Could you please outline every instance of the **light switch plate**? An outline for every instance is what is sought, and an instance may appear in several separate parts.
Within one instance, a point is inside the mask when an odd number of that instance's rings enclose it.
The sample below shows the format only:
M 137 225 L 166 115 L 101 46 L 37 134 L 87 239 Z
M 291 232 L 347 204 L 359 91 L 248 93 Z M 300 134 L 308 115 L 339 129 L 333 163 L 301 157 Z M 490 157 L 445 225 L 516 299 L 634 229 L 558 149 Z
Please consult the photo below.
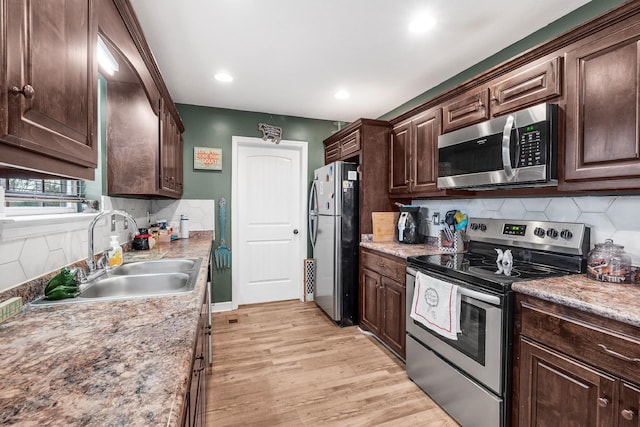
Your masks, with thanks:
M 438 225 L 440 222 L 440 213 L 438 212 L 434 212 L 432 215 L 432 224 L 434 225 Z

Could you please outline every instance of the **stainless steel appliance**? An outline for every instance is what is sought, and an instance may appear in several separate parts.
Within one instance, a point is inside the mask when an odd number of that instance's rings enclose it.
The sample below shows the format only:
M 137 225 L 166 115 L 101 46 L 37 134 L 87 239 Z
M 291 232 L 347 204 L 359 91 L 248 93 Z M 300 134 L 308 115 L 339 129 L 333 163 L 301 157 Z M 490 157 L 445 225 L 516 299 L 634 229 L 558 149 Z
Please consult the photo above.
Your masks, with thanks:
M 499 186 L 528 186 L 557 185 L 557 104 L 542 104 L 532 107 L 439 136 L 438 141 L 439 169 L 438 188 L 464 188 L 487 189 Z
M 408 205 L 402 205 L 400 208 L 400 213 L 397 225 L 397 238 L 400 243 L 414 244 L 425 243 L 428 232 L 428 225 L 427 208 L 418 206 Z
M 316 261 L 316 281 L 314 291 L 314 301 L 332 319 L 342 326 L 357 324 L 358 318 L 358 249 L 359 245 L 358 200 L 359 185 L 357 164 L 338 161 L 315 170 L 309 198 L 309 233 L 313 249 L 313 255 Z
M 513 314 L 513 300 L 511 282 L 584 272 L 589 245 L 590 231 L 584 224 L 532 221 L 470 218 L 468 234 L 470 240 L 468 253 L 409 257 L 407 261 L 406 290 L 407 315 L 406 368 L 408 376 L 462 425 L 495 427 L 509 425 Z M 410 317 L 417 272 L 457 285 L 461 294 L 460 331 L 454 341 L 431 331 Z M 504 268 L 499 254 L 511 253 L 513 260 L 510 268 Z

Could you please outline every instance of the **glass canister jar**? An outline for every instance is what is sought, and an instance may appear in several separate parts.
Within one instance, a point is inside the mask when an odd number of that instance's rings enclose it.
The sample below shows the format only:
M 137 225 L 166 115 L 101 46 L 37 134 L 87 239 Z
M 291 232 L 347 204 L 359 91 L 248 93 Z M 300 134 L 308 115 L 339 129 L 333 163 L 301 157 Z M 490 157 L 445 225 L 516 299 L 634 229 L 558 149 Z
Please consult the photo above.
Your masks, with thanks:
M 624 246 L 615 244 L 612 239 L 606 239 L 604 243 L 595 244 L 594 249 L 589 252 L 587 263 L 587 277 L 600 281 L 619 283 L 629 283 L 631 276 L 631 260 L 624 250 Z

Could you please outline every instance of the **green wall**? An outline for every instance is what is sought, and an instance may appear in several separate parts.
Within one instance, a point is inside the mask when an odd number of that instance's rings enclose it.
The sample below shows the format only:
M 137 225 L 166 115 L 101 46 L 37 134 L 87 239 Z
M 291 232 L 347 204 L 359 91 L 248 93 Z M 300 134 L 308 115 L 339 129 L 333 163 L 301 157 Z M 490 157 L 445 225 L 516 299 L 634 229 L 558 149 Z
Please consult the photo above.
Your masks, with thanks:
M 313 171 L 324 163 L 324 149 L 322 141 L 338 129 L 332 121 L 309 119 L 304 118 L 197 106 L 182 104 L 176 104 L 185 127 L 184 138 L 184 186 L 183 199 L 214 199 L 217 203 L 222 196 L 227 199 L 227 225 L 225 231 L 226 244 L 233 249 L 233 243 L 231 239 L 231 190 L 232 136 L 262 137 L 262 133 L 258 129 L 258 123 L 266 123 L 283 128 L 282 139 L 308 142 L 308 173 L 307 186 L 312 181 Z M 205 171 L 193 169 L 193 150 L 195 146 L 222 148 L 222 171 Z M 231 269 L 216 271 L 213 302 L 231 301 Z M 216 230 L 216 247 L 219 242 L 220 230 Z M 219 221 L 216 217 L 216 228 L 219 228 Z
M 483 72 L 526 51 L 533 47 L 553 38 L 625 2 L 621 0 L 592 0 L 592 1 L 517 42 L 500 51 L 494 55 L 478 63 L 394 109 L 381 116 L 380 120 L 390 120 L 449 90 Z M 535 7 L 533 1 L 531 7 Z

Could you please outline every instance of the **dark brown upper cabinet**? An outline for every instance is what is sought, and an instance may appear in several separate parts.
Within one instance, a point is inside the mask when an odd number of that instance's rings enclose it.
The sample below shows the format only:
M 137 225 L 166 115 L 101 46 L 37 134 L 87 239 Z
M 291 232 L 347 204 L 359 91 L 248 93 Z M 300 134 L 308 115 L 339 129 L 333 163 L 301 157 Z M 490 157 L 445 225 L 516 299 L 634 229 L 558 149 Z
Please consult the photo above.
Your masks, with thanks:
M 537 64 L 527 65 L 508 74 L 503 78 L 498 79 L 490 85 L 490 113 L 492 117 L 515 111 L 547 101 L 553 100 L 561 95 L 561 57 L 555 57 Z
M 390 139 L 390 155 L 389 194 L 394 195 L 416 197 L 439 194 L 437 186 L 438 170 L 438 154 L 437 147 L 438 137 L 441 133 L 441 110 L 437 108 L 423 113 L 407 121 L 394 126 Z
M 338 141 L 333 141 L 329 144 L 325 144 L 325 164 L 331 163 L 337 160 L 348 160 L 356 158 L 359 156 L 361 147 L 360 140 L 361 139 L 360 130 L 358 129 L 342 137 Z
M 119 71 L 112 75 L 102 74 L 107 81 L 106 97 L 107 113 L 107 191 L 109 195 L 179 198 L 183 191 L 183 147 L 181 133 L 184 129 L 173 103 L 167 94 L 163 94 L 164 84 L 151 61 L 152 56 L 136 19 L 127 0 L 101 1 L 100 18 L 100 35 L 119 64 Z
M 389 160 L 387 147 L 390 127 L 388 122 L 379 120 L 359 119 L 338 131 L 323 141 L 325 149 L 325 164 L 338 160 L 353 162 L 358 164 L 360 184 L 359 189 L 359 229 L 361 234 L 371 234 L 373 230 L 371 212 L 386 212 L 393 211 L 394 207 L 387 192 Z
M 97 161 L 97 135 L 96 131 L 97 109 L 97 63 L 95 58 L 97 34 L 96 5 L 95 1 L 72 1 L 56 0 L 38 1 L 6 0 L 2 17 L 3 37 L 1 67 L 6 74 L 0 97 L 0 163 L 3 167 L 20 169 L 9 172 L 15 175 L 43 175 L 93 179 Z
M 566 151 L 562 189 L 566 190 L 637 189 L 640 172 L 640 106 L 638 96 L 640 89 L 640 23 L 636 17 L 632 22 L 625 23 L 617 28 L 609 28 L 593 36 L 585 43 L 568 52 L 566 59 L 567 98 L 566 105 Z
M 446 103 L 442 107 L 442 127 L 444 133 L 448 132 L 489 119 L 489 92 L 487 88 L 482 88 L 461 95 Z

